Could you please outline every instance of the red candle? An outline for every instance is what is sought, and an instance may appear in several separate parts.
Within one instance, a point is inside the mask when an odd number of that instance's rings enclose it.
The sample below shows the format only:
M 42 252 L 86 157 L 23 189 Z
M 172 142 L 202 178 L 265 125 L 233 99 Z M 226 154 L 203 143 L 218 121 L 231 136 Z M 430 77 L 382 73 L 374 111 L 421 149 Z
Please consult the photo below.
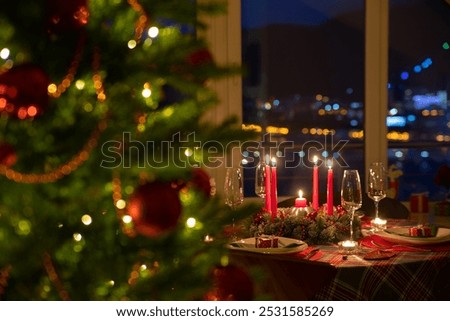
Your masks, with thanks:
M 332 161 L 329 161 L 328 167 L 327 186 L 327 214 L 329 215 L 333 215 L 333 192 L 334 194 L 333 187 L 333 178 Z
M 298 193 L 299 197 L 295 199 L 295 206 L 296 208 L 305 207 L 307 206 L 307 202 L 305 198 L 303 198 L 303 193 L 300 189 Z
M 269 165 L 265 165 L 265 208 L 268 212 L 272 212 L 271 209 L 272 204 L 271 203 L 271 169 Z
M 313 159 L 314 163 L 313 172 L 313 196 L 312 194 L 313 202 L 313 208 L 316 212 L 318 210 L 319 204 L 319 196 L 318 177 L 318 171 L 317 160 L 318 160 L 317 156 L 314 156 Z
M 278 207 L 277 202 L 277 178 L 276 163 L 276 159 L 272 157 L 271 176 L 271 191 L 270 189 L 271 195 L 271 206 L 272 218 L 275 218 L 277 215 L 277 211 Z

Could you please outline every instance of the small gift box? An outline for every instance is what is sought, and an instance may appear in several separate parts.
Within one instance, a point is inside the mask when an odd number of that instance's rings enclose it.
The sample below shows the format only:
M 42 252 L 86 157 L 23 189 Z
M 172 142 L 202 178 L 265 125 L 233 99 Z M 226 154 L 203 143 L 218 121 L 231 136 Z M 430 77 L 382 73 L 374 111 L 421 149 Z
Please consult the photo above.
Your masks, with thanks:
M 428 213 L 429 210 L 428 205 L 428 194 L 426 193 L 414 193 L 416 194 L 411 194 L 410 199 L 410 211 L 413 213 Z
M 438 216 L 450 216 L 450 202 L 446 201 L 442 202 L 439 202 L 435 204 L 435 215 Z
M 256 236 L 255 239 L 255 247 L 258 248 L 278 248 L 278 237 L 271 235 L 263 235 L 259 236 Z

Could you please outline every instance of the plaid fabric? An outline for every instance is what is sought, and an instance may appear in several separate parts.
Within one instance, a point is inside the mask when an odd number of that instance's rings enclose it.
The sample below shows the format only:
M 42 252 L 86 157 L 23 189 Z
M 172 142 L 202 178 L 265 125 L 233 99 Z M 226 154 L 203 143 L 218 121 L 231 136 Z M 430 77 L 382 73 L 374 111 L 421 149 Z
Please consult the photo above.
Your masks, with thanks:
M 385 260 L 367 260 L 363 258 L 365 253 L 372 250 L 363 248 L 359 254 L 345 256 L 339 254 L 337 246 L 320 246 L 321 255 L 316 261 L 328 263 L 336 267 L 337 273 L 333 280 L 316 294 L 315 299 L 320 300 L 430 300 L 449 299 L 450 293 L 450 252 L 413 251 L 409 252 L 397 251 L 393 257 Z

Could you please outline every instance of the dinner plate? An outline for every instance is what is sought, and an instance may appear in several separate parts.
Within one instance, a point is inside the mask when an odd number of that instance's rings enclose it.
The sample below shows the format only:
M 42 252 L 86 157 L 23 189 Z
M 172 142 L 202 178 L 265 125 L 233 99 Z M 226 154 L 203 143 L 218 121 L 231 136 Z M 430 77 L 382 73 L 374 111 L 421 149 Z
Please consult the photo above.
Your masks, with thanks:
M 303 241 L 295 239 L 282 237 L 278 237 L 278 248 L 255 248 L 255 237 L 249 238 L 243 239 L 227 244 L 228 249 L 251 252 L 269 254 L 282 254 L 300 252 L 308 247 L 307 243 Z
M 432 237 L 423 237 L 409 236 L 409 227 L 405 227 L 395 227 L 389 228 L 383 231 L 377 232 L 377 234 L 386 240 L 393 242 L 405 244 L 425 245 L 430 244 L 437 244 L 446 242 L 450 242 L 450 228 L 440 227 L 439 226 L 436 236 Z

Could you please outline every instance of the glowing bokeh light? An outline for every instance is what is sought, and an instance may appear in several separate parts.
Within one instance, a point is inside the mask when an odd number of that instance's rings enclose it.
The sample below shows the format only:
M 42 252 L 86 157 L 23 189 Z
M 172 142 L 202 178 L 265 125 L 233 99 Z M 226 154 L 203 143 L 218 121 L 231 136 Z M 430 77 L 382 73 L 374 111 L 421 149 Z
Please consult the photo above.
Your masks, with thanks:
M 192 218 L 188 218 L 186 222 L 187 227 L 190 228 L 194 228 L 196 224 L 196 219 L 191 217 Z
M 3 48 L 0 52 L 0 58 L 1 58 L 5 60 L 8 58 L 10 54 L 10 50 L 7 48 Z
M 87 226 L 88 224 L 89 226 L 92 222 L 92 217 L 90 215 L 86 214 L 84 214 L 81 218 L 82 223 Z
M 159 33 L 159 29 L 157 27 L 153 26 L 154 27 L 150 27 L 148 31 L 148 36 L 151 38 L 155 38 L 157 37 Z

